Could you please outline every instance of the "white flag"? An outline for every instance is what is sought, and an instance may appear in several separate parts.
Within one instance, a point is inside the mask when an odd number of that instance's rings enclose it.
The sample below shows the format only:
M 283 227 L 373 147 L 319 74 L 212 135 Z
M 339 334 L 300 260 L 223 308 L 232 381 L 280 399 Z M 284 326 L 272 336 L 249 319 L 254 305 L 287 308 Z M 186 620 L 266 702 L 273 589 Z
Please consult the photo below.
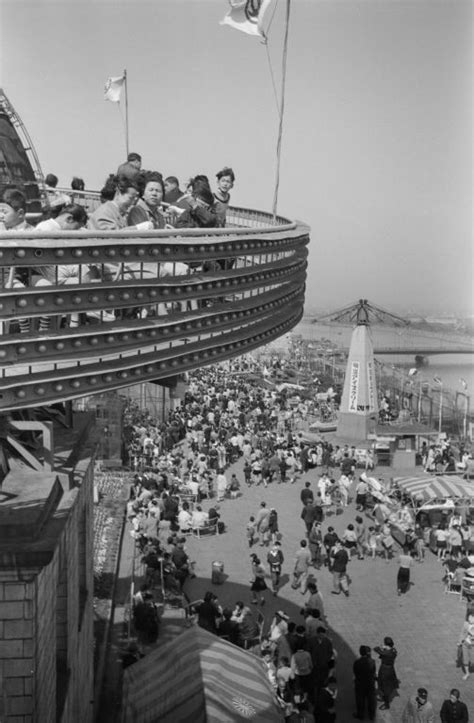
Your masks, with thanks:
M 250 35 L 259 36 L 265 39 L 265 35 L 262 24 L 263 17 L 271 1 L 272 0 L 229 0 L 231 7 L 230 11 L 220 23 L 222 25 L 226 24 L 234 28 Z
M 125 76 L 123 75 L 119 77 L 109 77 L 106 82 L 104 89 L 104 99 L 113 102 L 119 102 L 122 90 L 125 80 Z
M 468 385 L 464 378 L 460 378 L 460 380 L 459 380 L 462 385 L 464 390 L 466 391 L 468 387 Z
M 433 381 L 437 384 L 442 385 L 442 381 L 440 377 L 435 376 L 434 378 L 433 376 Z
M 418 373 L 418 369 L 416 368 L 410 368 L 409 372 L 408 370 L 408 375 L 410 376 L 414 376 Z

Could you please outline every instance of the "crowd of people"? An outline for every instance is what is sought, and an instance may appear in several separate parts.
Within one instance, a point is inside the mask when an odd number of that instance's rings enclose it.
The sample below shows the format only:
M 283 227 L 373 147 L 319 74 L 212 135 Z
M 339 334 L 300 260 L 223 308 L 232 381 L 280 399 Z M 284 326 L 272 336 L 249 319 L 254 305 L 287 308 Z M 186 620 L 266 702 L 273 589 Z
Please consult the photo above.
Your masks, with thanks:
M 257 645 L 287 721 L 304 714 L 303 720 L 336 721 L 337 669 L 340 662 L 330 637 L 324 603 L 313 570 L 326 570 L 332 577 L 332 594 L 349 597 L 352 580 L 347 570 L 354 558 L 370 560 L 379 554 L 388 561 L 398 559 L 394 588 L 399 595 L 408 592 L 414 562 L 423 563 L 427 543 L 420 531 L 407 539 L 407 547 L 398 553 L 383 505 L 375 500 L 375 508 L 369 507 L 370 491 L 365 471 L 358 472 L 352 447 L 334 447 L 326 442 L 308 443 L 291 423 L 298 410 L 290 401 L 288 391 L 241 374 L 238 365 L 231 363 L 196 371 L 190 378 L 185 398 L 170 414 L 166 422 L 159 422 L 131 407 L 126 414 L 124 458 L 132 466 L 139 467 L 137 484 L 129 504 L 130 514 L 140 521 L 137 499 L 152 508 L 153 532 L 161 542 L 161 554 L 167 554 L 166 563 L 177 568 L 175 548 L 186 555 L 184 534 L 193 526 L 193 515 L 200 515 L 201 498 L 210 500 L 212 514 L 219 514 L 217 502 L 244 493 L 250 488 L 292 484 L 303 472 L 323 467 L 315 483 L 305 482 L 300 490 L 302 538 L 290 562 L 283 553 L 278 511 L 263 500 L 244 526 L 250 555 L 251 581 L 248 602 L 239 601 L 232 607 L 221 607 L 214 593 L 208 592 L 202 604 L 194 607 L 198 624 L 243 648 Z M 354 663 L 356 717 L 374 719 L 377 703 L 388 710 L 400 684 L 395 671 L 396 647 L 388 636 L 380 646 L 360 645 L 360 656 Z M 282 606 L 265 632 L 258 626 L 268 595 L 279 596 L 282 572 L 289 561 L 292 587 L 306 596 L 300 619 L 292 620 Z M 469 676 L 472 652 L 473 614 L 466 618 L 459 644 L 463 676 Z M 411 722 L 413 709 L 429 721 L 431 706 L 426 689 L 420 689 L 407 703 L 403 720 Z M 328 516 L 355 502 L 354 518 L 339 535 Z M 449 712 L 465 710 L 456 689 L 443 705 L 445 721 L 457 720 Z M 187 568 L 180 575 L 173 571 L 175 583 L 165 583 L 178 593 L 189 577 Z M 227 472 L 228 465 L 238 460 L 241 474 Z M 190 491 L 194 495 L 192 512 L 186 508 L 186 495 Z M 149 477 L 154 478 L 153 491 L 143 493 Z M 379 658 L 378 672 L 372 652 Z M 266 379 L 272 379 L 272 363 Z M 184 565 L 193 568 L 187 556 Z
M 142 169 L 141 155 L 131 152 L 126 163 L 120 165 L 116 173 L 108 176 L 100 193 L 101 204 L 88 214 L 79 194 L 76 202 L 71 202 L 74 194 L 69 195 L 57 190 L 57 176 L 48 173 L 45 180 L 47 204 L 44 210 L 44 218 L 34 225 L 27 218 L 27 197 L 19 188 L 9 187 L 0 190 L 0 233 L 66 233 L 84 228 L 101 231 L 118 231 L 126 229 L 144 231 L 167 228 L 223 228 L 226 224 L 226 215 L 235 178 L 233 168 L 225 167 L 217 172 L 214 190 L 206 174 L 198 174 L 187 181 L 185 191 L 180 190 L 177 177 L 169 176 L 165 180 L 160 172 Z M 209 260 L 200 264 L 171 263 L 154 264 L 145 262 L 125 264 L 59 264 L 55 266 L 11 267 L 4 276 L 2 284 L 5 288 L 18 288 L 85 283 L 97 283 L 103 281 L 152 278 L 157 276 L 180 275 L 231 267 L 236 259 Z M 86 311 L 84 318 L 77 314 L 65 316 L 60 323 L 72 327 L 83 323 L 112 322 L 123 316 L 141 318 L 150 315 L 167 313 L 168 306 L 156 304 L 150 307 L 116 310 Z M 39 318 L 38 327 L 39 332 L 47 332 L 51 325 L 51 317 L 45 316 Z M 19 333 L 29 333 L 32 321 L 26 318 L 19 321 Z M 72 191 L 83 191 L 83 179 L 73 178 Z

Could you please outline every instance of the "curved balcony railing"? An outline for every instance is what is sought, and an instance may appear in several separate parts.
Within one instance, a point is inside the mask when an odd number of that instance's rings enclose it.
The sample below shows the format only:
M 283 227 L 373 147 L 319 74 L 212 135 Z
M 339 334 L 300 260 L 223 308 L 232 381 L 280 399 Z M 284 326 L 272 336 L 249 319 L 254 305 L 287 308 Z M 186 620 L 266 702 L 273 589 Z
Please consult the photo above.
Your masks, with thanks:
M 228 221 L 235 225 L 220 229 L 174 229 L 142 233 L 135 231 L 106 232 L 86 231 L 54 234 L 3 234 L 0 238 L 0 270 L 2 285 L 0 292 L 0 411 L 37 406 L 128 386 L 137 382 L 163 379 L 197 367 L 245 353 L 280 336 L 297 324 L 303 312 L 309 229 L 303 224 L 255 211 L 234 208 L 229 210 Z M 49 267 L 50 284 L 38 283 L 38 266 Z M 63 284 L 61 271 L 75 269 L 76 275 Z M 20 276 L 21 284 L 11 281 Z

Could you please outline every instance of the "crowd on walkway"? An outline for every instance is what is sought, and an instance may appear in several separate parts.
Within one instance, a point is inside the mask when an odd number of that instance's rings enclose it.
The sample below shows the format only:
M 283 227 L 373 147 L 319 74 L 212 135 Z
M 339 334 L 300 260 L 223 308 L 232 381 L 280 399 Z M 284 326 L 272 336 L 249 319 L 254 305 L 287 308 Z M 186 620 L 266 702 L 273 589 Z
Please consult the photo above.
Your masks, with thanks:
M 287 552 L 283 553 L 277 510 L 264 501 L 242 526 L 249 548 L 252 581 L 248 601 L 238 600 L 233 607 L 221 607 L 215 594 L 209 591 L 195 610 L 198 624 L 237 645 L 253 648 L 257 645 L 287 720 L 336 721 L 337 667 L 343 665 L 331 640 L 325 609 L 315 572 L 332 575 L 332 594 L 348 597 L 358 569 L 354 560 L 372 561 L 377 554 L 389 561 L 396 557 L 395 594 L 406 594 L 410 588 L 410 575 L 416 562 L 423 563 L 426 545 L 423 535 L 415 535 L 399 555 L 387 519 L 379 523 L 376 516 L 368 518 L 370 491 L 365 472 L 357 469 L 352 449 L 346 445 L 338 448 L 325 442 L 309 443 L 292 425 L 295 407 L 285 389 L 279 391 L 272 383 L 262 384 L 255 374 L 241 375 L 231 363 L 197 371 L 191 376 L 184 400 L 162 424 L 135 408 L 127 410 L 124 456 L 139 467 L 129 503 L 129 517 L 147 568 L 147 581 L 138 603 L 154 605 L 151 595 L 157 581 L 174 595 L 185 594 L 185 583 L 194 570 L 186 549 L 186 537 L 199 524 L 209 525 L 211 513 L 214 520 L 213 535 L 225 531 L 225 520 L 220 520 L 222 501 L 246 493 L 247 488 L 286 484 L 289 490 L 302 473 L 322 467 L 316 485 L 306 481 L 300 493 L 302 538 L 290 561 L 291 585 L 305 596 L 300 619 L 292 620 L 282 605 L 265 632 L 259 625 L 268 594 L 278 597 Z M 394 641 L 387 635 L 379 646 L 360 645 L 359 657 L 354 663 L 355 707 L 354 718 L 375 720 L 377 706 L 388 709 L 400 686 L 395 667 L 397 652 Z M 464 678 L 468 678 L 474 647 L 474 617 L 470 608 L 458 642 Z M 406 705 L 403 721 L 434 720 L 428 692 L 421 687 Z M 456 689 L 443 705 L 443 721 L 468 720 Z M 355 502 L 354 518 L 339 535 L 329 517 Z M 229 474 L 227 467 L 239 459 L 242 472 Z M 202 510 L 200 501 L 207 498 L 211 506 L 207 513 Z M 379 658 L 378 671 L 372 652 Z

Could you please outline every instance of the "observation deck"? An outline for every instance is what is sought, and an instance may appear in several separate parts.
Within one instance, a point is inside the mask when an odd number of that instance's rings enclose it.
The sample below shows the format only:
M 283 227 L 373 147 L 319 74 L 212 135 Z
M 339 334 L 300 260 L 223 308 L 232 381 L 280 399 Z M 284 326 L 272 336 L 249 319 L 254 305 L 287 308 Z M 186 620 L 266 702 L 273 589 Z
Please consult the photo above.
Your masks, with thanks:
M 114 232 L 82 231 L 52 234 L 28 233 L 3 233 L 0 237 L 0 411 L 43 406 L 148 381 L 159 381 L 193 369 L 246 353 L 286 333 L 299 322 L 303 314 L 309 228 L 303 224 L 255 210 L 230 208 L 225 229 L 170 229 L 148 232 L 126 230 Z M 35 285 L 39 266 L 50 267 L 51 285 Z M 23 285 L 11 287 L 11 268 L 21 269 Z M 76 268 L 77 275 L 61 284 L 61 267 Z M 40 331 L 40 319 L 48 318 L 49 332 Z M 20 333 L 20 321 L 29 320 L 29 332 Z M 98 280 L 90 281 L 90 269 L 94 269 Z M 93 198 L 84 194 L 85 202 Z

